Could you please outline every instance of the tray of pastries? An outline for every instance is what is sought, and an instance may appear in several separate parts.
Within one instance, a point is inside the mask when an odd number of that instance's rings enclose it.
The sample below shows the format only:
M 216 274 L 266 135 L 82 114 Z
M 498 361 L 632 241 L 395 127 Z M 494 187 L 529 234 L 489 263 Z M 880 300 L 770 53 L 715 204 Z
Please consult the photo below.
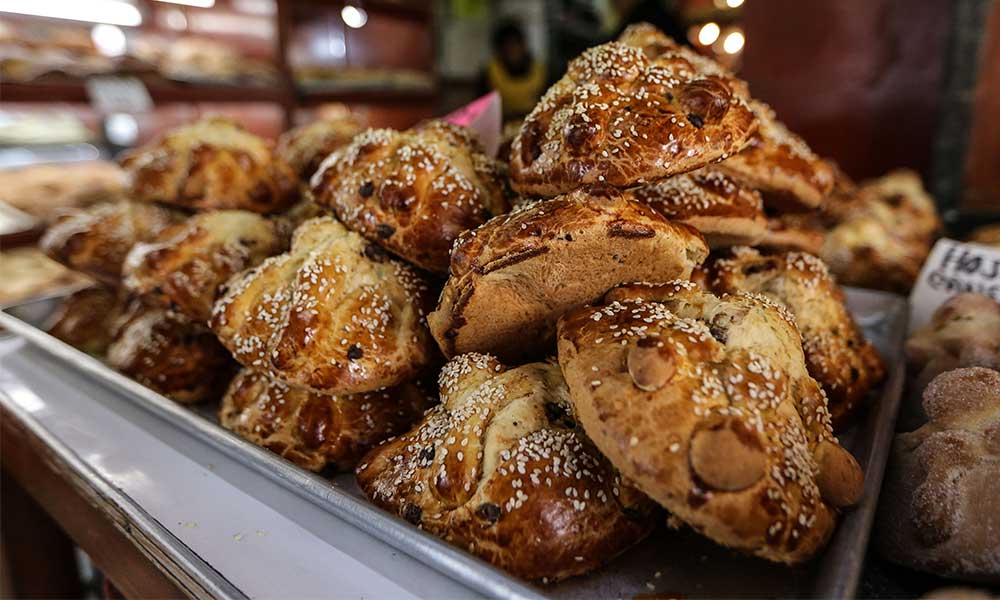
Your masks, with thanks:
M 254 136 L 232 121 L 213 119 L 183 127 L 123 158 L 128 200 L 82 208 L 54 223 L 39 244 L 48 255 L 96 281 L 51 312 L 22 304 L 0 312 L 1 324 L 330 511 L 484 594 L 495 597 L 780 596 L 851 597 L 859 581 L 902 389 L 906 302 L 887 292 L 844 288 L 822 257 L 831 223 L 850 223 L 858 209 L 834 219 L 821 211 L 835 194 L 860 194 L 831 163 L 818 157 L 732 74 L 645 24 L 579 56 L 521 125 L 503 162 L 486 154 L 473 131 L 436 119 L 403 131 L 372 129 L 349 134 L 335 124 L 292 132 L 277 145 Z M 881 186 L 863 183 L 867 222 L 884 225 L 900 210 L 919 210 L 906 181 L 890 202 Z

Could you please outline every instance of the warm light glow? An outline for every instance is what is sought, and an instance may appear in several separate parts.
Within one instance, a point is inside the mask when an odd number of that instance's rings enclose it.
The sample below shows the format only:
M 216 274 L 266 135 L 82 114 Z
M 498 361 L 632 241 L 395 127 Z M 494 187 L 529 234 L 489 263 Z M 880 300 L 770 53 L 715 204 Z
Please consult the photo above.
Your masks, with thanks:
M 703 25 L 699 31 L 698 36 L 698 42 L 704 46 L 708 46 L 714 43 L 718 38 L 721 32 L 719 25 L 713 22 L 710 22 Z
M 729 54 L 737 54 L 743 49 L 745 42 L 744 35 L 740 32 L 736 31 L 728 34 L 724 39 L 723 46 L 724 51 Z
M 726 0 L 726 5 L 730 8 L 737 8 L 743 5 L 744 1 L 745 0 Z
M 182 31 L 188 28 L 188 21 L 182 9 L 171 8 L 162 13 L 162 18 L 168 28 L 177 31 Z
M 118 26 L 107 24 L 97 24 L 91 30 L 91 38 L 98 51 L 104 55 L 112 57 L 121 56 L 125 54 L 127 47 L 127 40 L 125 34 Z
M 214 6 L 216 0 L 157 0 L 166 3 L 176 4 L 200 8 L 210 8 Z
M 127 26 L 139 26 L 142 22 L 142 14 L 133 4 L 120 0 L 0 0 L 0 12 L 4 12 L 35 16 Z
M 342 8 L 341 12 L 341 16 L 345 24 L 350 27 L 355 29 L 363 27 L 367 23 L 368 17 L 367 13 L 364 9 L 348 5 Z

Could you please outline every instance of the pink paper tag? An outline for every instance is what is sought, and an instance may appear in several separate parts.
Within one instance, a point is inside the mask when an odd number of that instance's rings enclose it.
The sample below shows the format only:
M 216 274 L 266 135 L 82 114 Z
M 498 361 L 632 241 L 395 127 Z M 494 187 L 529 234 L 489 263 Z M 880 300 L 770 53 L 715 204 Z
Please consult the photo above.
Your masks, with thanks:
M 491 92 L 452 112 L 444 117 L 446 121 L 472 129 L 478 136 L 486 151 L 491 156 L 495 156 L 499 147 L 501 131 L 501 110 L 499 93 Z

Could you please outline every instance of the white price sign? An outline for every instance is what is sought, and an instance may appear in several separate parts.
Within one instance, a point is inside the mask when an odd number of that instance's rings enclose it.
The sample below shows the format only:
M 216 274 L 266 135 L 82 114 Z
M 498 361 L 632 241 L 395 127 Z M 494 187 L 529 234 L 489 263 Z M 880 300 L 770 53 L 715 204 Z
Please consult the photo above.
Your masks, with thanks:
M 924 264 L 916 284 L 911 292 L 910 301 L 911 308 L 910 325 L 911 331 L 929 322 L 935 310 L 947 299 L 959 293 L 966 292 L 980 293 L 1000 301 L 1000 249 L 984 245 L 960 242 L 946 238 L 938 241 Z
M 143 82 L 135 77 L 95 77 L 87 80 L 87 90 L 92 104 L 97 112 L 103 114 L 108 114 L 120 112 L 127 113 L 139 113 L 146 112 L 152 108 L 153 104 L 148 92 Z

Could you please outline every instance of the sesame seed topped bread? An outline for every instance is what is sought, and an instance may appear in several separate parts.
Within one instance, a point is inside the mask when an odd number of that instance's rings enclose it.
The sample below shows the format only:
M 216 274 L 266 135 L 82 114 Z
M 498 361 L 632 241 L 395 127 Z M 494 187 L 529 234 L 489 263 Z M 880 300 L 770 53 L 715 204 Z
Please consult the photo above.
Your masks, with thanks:
M 439 382 L 441 402 L 411 431 L 368 453 L 356 471 L 360 488 L 376 504 L 524 579 L 554 581 L 596 569 L 642 539 L 652 529 L 652 502 L 624 485 L 614 470 L 585 437 L 571 417 L 567 388 L 558 367 L 550 363 L 533 363 L 508 369 L 492 357 L 473 353 L 455 357 L 441 371 Z
M 683 521 L 712 540 L 772 561 L 795 564 L 812 557 L 826 542 L 834 527 L 836 508 L 856 503 L 862 492 L 862 472 L 854 459 L 833 437 L 823 389 L 807 373 L 798 332 L 789 313 L 763 296 L 744 294 L 719 298 L 686 281 L 655 285 L 641 284 L 610 290 L 603 306 L 583 307 L 564 316 L 559 323 L 558 358 L 567 382 L 576 417 L 596 446 L 627 479 Z
M 274 155 L 271 143 L 249 132 L 236 122 L 220 117 L 213 117 L 174 129 L 155 142 L 127 154 L 121 162 L 128 175 L 130 197 L 139 201 L 164 203 L 195 210 L 218 209 L 241 209 L 261 213 L 279 212 L 297 199 L 296 177 L 290 166 Z
M 493 216 L 506 212 L 510 209 L 497 163 L 487 155 L 468 129 L 442 121 L 430 121 L 410 130 L 400 132 L 387 129 L 369 130 L 359 135 L 346 147 L 328 157 L 312 179 L 312 191 L 317 203 L 331 208 L 345 225 L 419 267 L 442 274 L 448 271 L 450 247 L 461 232 L 477 227 Z
M 330 467 L 338 471 L 351 471 L 367 451 L 391 436 L 406 432 L 431 403 L 415 384 L 408 383 L 376 391 L 353 395 L 326 395 L 290 386 L 251 369 L 243 369 L 233 380 L 223 398 L 219 414 L 220 424 L 251 442 L 274 452 L 304 469 L 318 472 Z
M 114 369 L 144 385 L 182 404 L 190 404 L 219 400 L 235 370 L 233 362 L 229 354 L 208 328 L 192 322 L 179 313 L 164 308 L 148 306 L 133 300 L 115 326 L 114 339 L 107 351 L 107 363 Z
M 653 183 L 640 185 L 627 191 L 630 197 L 647 204 L 672 221 L 688 224 L 701 232 L 710 248 L 716 248 L 737 245 L 753 245 L 763 237 L 767 230 L 767 223 L 760 194 L 710 166 L 692 172 L 673 176 Z
M 238 210 L 223 210 L 197 214 L 161 233 L 155 240 L 134 245 L 124 263 L 123 271 L 125 288 L 152 303 L 173 308 L 199 324 L 209 320 L 219 287 L 234 275 L 285 249 L 286 242 L 279 233 L 275 223 L 255 213 Z
M 39 242 L 39 246 L 48 256 L 72 269 L 86 274 L 112 286 L 118 286 L 121 282 L 123 264 L 128 253 L 134 244 L 153 239 L 172 224 L 178 222 L 180 215 L 162 207 L 130 202 L 114 202 L 94 205 L 84 209 L 73 210 L 64 215 L 48 228 Z
M 558 198 L 525 205 L 459 237 L 452 252 L 451 275 L 443 291 L 436 311 L 427 318 L 432 332 L 446 357 L 473 351 L 493 354 L 508 362 L 526 356 L 543 356 L 550 351 L 557 318 L 565 311 L 600 298 L 612 286 L 637 280 L 662 281 L 689 277 L 694 266 L 702 262 L 709 252 L 701 235 L 688 225 L 673 223 L 643 203 L 626 198 L 619 191 L 606 187 L 579 190 Z
M 230 280 L 214 307 L 211 327 L 239 362 L 289 384 L 331 394 L 349 394 L 367 392 L 402 383 L 431 362 L 435 355 L 434 345 L 424 323 L 424 314 L 434 302 L 426 282 L 411 267 L 391 257 L 377 245 L 346 229 L 333 217 L 320 217 L 305 222 L 295 232 L 290 251 L 270 258 Z
M 801 335 L 806 362 L 810 375 L 823 386 L 835 429 L 840 430 L 864 403 L 868 394 L 885 376 L 885 367 L 876 349 L 867 341 L 845 305 L 844 295 L 821 260 L 812 255 L 799 252 L 764 254 L 748 247 L 735 247 L 731 257 L 716 260 L 712 266 L 712 287 L 718 293 L 750 292 L 763 295 L 787 308 L 794 317 Z
M 776 209 L 812 209 L 819 206 L 834 187 L 834 171 L 827 162 L 815 155 L 805 142 L 776 119 L 774 112 L 768 105 L 754 100 L 750 106 L 761 124 L 755 134 L 751 136 L 748 147 L 719 164 L 719 168 L 736 177 L 743 179 L 749 185 L 760 190 L 768 207 Z
M 607 183 L 621 188 L 689 171 L 739 152 L 758 125 L 747 103 L 746 86 L 709 60 L 682 49 L 668 37 L 646 25 L 641 29 L 625 33 L 623 39 L 591 48 L 569 63 L 567 74 L 551 87 L 527 118 L 512 145 L 510 166 L 513 185 L 521 194 L 551 197 L 587 184 Z
M 359 123 L 352 118 L 343 118 L 339 119 L 320 120 L 291 129 L 280 136 L 276 145 L 275 154 L 289 165 L 301 180 L 308 180 L 315 172 L 326 157 L 338 149 L 348 144 L 361 130 Z
M 923 406 L 929 421 L 914 432 L 898 434 L 894 441 L 876 520 L 875 545 L 884 557 L 906 566 L 948 577 L 1000 584 L 1000 513 L 996 505 L 1000 492 L 1000 373 L 991 369 L 972 367 L 949 371 L 936 377 L 923 392 Z

